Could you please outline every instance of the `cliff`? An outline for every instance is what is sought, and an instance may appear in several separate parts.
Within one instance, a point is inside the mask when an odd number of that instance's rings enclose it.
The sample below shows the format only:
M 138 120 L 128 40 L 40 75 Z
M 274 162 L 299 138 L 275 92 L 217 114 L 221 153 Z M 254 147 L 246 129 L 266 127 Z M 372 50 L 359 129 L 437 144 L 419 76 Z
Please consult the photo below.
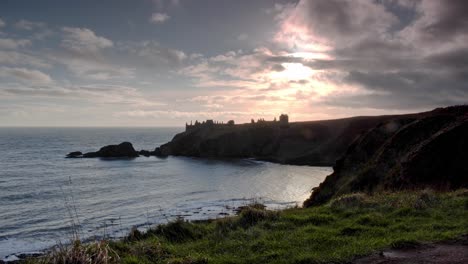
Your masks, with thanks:
M 321 204 L 341 194 L 353 192 L 364 192 L 371 193 L 386 190 L 418 189 L 427 187 L 438 190 L 448 190 L 468 186 L 468 106 L 454 106 L 420 114 L 397 117 L 379 124 L 364 134 L 351 144 L 343 157 L 339 159 L 334 167 L 334 172 L 325 179 L 304 204 L 306 206 Z
M 270 122 L 224 126 L 202 126 L 176 135 L 173 139 L 156 150 L 161 156 L 170 155 L 215 158 L 251 158 L 287 164 L 325 166 L 332 166 L 338 158 L 342 156 L 350 144 L 370 129 L 381 123 L 401 118 L 403 116 L 375 116 L 373 117 L 359 117 L 331 120 L 289 123 L 289 127 L 283 127 L 278 123 Z M 409 117 L 414 115 L 403 115 Z

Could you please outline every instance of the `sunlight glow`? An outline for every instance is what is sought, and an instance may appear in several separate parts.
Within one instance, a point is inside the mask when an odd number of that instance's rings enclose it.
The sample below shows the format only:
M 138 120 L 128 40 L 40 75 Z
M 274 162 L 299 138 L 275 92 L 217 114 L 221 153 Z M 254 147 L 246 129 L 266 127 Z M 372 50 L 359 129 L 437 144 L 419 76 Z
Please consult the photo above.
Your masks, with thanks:
M 333 59 L 333 57 L 326 53 L 322 52 L 296 52 L 289 54 L 293 57 L 307 59 L 307 60 L 314 59 L 320 59 L 329 60 Z
M 297 80 L 303 80 L 307 79 L 312 76 L 313 72 L 314 71 L 310 68 L 300 63 L 283 63 L 281 64 L 284 68 L 284 70 L 279 72 L 272 72 L 270 73 L 270 77 L 274 80 L 282 81 Z

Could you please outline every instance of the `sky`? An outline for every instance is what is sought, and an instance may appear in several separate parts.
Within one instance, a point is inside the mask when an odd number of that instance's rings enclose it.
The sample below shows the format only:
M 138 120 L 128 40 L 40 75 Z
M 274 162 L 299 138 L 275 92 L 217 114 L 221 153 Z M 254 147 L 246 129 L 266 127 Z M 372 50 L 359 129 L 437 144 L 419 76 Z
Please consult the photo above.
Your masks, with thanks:
M 283 113 L 288 114 L 291 121 L 330 119 L 360 115 L 396 114 L 429 110 L 438 107 L 468 103 L 468 0 L 259 0 L 40 0 L 1 0 L 0 5 L 0 126 L 183 126 L 186 122 L 209 119 L 224 121 L 232 119 L 239 123 L 261 118 L 271 120 Z

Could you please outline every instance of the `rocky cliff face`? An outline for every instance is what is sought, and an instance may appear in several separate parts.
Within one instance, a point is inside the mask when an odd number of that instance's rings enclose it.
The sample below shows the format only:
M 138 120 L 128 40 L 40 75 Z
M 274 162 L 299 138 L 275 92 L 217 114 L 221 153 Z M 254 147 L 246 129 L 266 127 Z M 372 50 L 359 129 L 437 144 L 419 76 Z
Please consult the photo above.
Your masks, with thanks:
M 453 189 L 463 187 L 468 187 L 468 106 L 454 106 L 415 115 L 405 115 L 388 120 L 374 127 L 351 144 L 343 157 L 339 159 L 334 167 L 334 172 L 317 188 L 313 192 L 311 196 L 303 205 L 308 206 L 324 203 L 334 196 L 351 192 L 373 192 L 383 190 L 391 190 L 424 188 L 428 187 L 441 190 Z
M 234 126 L 212 127 L 207 126 L 187 131 L 176 135 L 171 142 L 163 145 L 156 151 L 163 155 L 176 155 L 199 157 L 226 158 L 253 158 L 287 164 L 332 166 L 339 157 L 343 155 L 349 145 L 361 135 L 380 123 L 395 119 L 400 116 L 379 116 L 377 117 L 360 117 L 332 120 L 292 123 L 286 128 L 274 123 L 243 124 Z

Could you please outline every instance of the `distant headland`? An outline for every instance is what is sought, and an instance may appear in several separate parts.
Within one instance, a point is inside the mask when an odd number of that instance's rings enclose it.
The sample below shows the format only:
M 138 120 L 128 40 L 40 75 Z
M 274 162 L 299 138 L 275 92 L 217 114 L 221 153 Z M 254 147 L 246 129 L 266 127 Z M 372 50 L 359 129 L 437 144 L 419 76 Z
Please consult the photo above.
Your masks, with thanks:
M 186 156 L 212 158 L 250 158 L 286 164 L 326 166 L 332 166 L 337 159 L 341 156 L 352 142 L 363 133 L 380 123 L 396 117 L 394 116 L 378 116 L 356 117 L 331 120 L 296 122 L 290 122 L 288 114 L 281 114 L 278 119 L 268 120 L 261 118 L 256 121 L 252 119 L 250 123 L 236 124 L 234 120 L 230 120 L 225 123 L 210 119 L 201 122 L 197 120 L 186 124 L 184 132 L 178 134 L 169 142 L 154 150 L 162 156 L 172 155 L 177 156 Z

